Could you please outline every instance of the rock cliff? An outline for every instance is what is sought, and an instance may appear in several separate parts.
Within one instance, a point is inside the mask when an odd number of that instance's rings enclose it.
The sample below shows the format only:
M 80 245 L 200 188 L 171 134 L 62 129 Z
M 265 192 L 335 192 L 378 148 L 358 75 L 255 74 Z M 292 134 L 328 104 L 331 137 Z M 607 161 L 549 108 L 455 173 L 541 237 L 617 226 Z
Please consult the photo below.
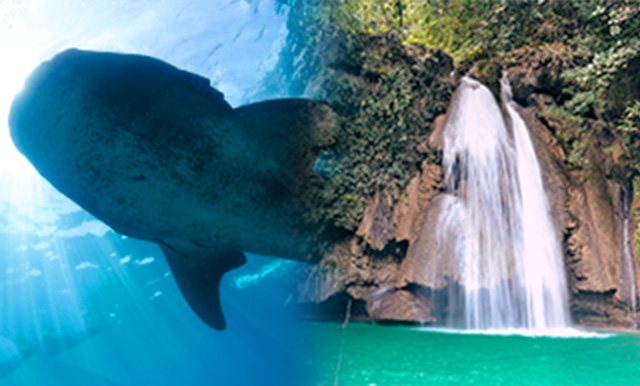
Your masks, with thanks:
M 540 164 L 558 238 L 562 243 L 570 297 L 569 304 L 574 323 L 585 326 L 626 328 L 638 325 L 640 317 L 631 310 L 638 304 L 640 273 L 636 252 L 632 211 L 639 203 L 633 200 L 632 181 L 619 172 L 621 165 L 610 150 L 616 146 L 605 121 L 596 119 L 579 122 L 585 127 L 579 168 L 561 137 L 568 124 L 550 114 L 560 97 L 559 75 L 565 63 L 551 51 L 523 52 L 520 60 L 507 64 L 515 98 L 521 106 L 519 113 L 528 126 Z M 442 130 L 446 115 L 442 113 L 423 121 L 424 133 L 412 144 L 420 155 L 398 195 L 379 184 L 370 196 L 349 236 L 325 255 L 319 266 L 306 270 L 306 279 L 300 286 L 299 301 L 330 305 L 334 315 L 344 315 L 348 299 L 360 305 L 360 317 L 380 321 L 410 323 L 440 323 L 447 313 L 446 292 L 457 283 L 447 278 L 448 269 L 435 243 L 437 217 L 442 209 L 443 174 L 441 168 Z M 407 47 L 395 59 L 402 63 L 432 63 L 431 72 L 444 84 L 455 85 L 456 78 L 437 56 L 442 53 L 422 51 L 420 56 Z M 376 90 L 383 83 L 380 79 L 354 72 L 351 66 L 348 76 L 363 89 Z M 345 68 L 330 66 L 334 78 L 344 76 Z M 440 103 L 448 101 L 451 93 L 432 94 Z M 491 80 L 475 67 L 470 72 L 486 82 Z

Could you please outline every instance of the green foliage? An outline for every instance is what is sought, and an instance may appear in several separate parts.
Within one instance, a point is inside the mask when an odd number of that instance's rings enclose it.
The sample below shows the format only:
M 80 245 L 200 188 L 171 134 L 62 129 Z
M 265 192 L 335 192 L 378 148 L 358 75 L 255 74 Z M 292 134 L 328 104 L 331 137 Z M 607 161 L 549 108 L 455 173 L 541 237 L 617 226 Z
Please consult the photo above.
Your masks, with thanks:
M 540 114 L 554 131 L 573 169 L 583 169 L 587 164 L 586 150 L 608 145 L 608 156 L 623 168 L 622 179 L 640 175 L 640 2 L 633 0 L 290 0 L 288 45 L 277 71 L 265 86 L 261 98 L 285 95 L 305 95 L 328 101 L 345 118 L 341 135 L 331 152 L 340 155 L 341 172 L 328 182 L 322 194 L 323 210 L 315 215 L 348 230 L 356 230 L 367 202 L 379 189 L 396 199 L 427 154 L 417 152 L 418 145 L 426 142 L 434 117 L 445 111 L 451 95 L 451 86 L 443 80 L 452 67 L 440 50 L 451 57 L 462 73 L 474 65 L 480 78 L 494 86 L 500 69 L 506 65 L 517 66 L 524 63 L 539 72 L 547 71 L 548 84 L 534 92 L 550 94 L 554 100 Z
M 640 100 L 631 100 L 628 104 L 614 131 L 619 139 L 622 151 L 620 157 L 622 163 L 627 165 L 625 178 L 632 179 L 640 174 Z
M 487 43 L 493 36 L 494 32 L 488 26 L 492 16 L 499 10 L 500 5 L 497 1 L 483 0 L 472 1 L 464 0 L 443 1 L 439 0 L 416 1 L 380 0 L 365 0 L 355 1 L 343 0 L 338 12 L 343 15 L 340 19 L 346 29 L 354 33 L 376 35 L 394 31 L 400 36 L 405 44 L 423 44 L 430 48 L 444 51 L 453 57 L 456 62 L 471 58 L 482 52 Z
M 628 106 L 625 110 L 622 118 L 618 127 L 619 131 L 626 134 L 637 134 L 640 129 L 640 100 L 635 100 L 630 102 Z
M 565 109 L 554 104 L 545 107 L 540 113 L 539 116 L 544 119 L 551 128 L 555 130 L 555 134 L 567 157 L 567 161 L 570 167 L 574 169 L 582 169 L 589 161 L 585 158 L 585 154 L 589 141 L 582 139 L 583 130 L 582 123 L 582 119 Z
M 354 231 L 361 221 L 366 204 L 379 189 L 394 200 L 398 200 L 401 193 L 425 156 L 417 150 L 419 143 L 425 143 L 431 130 L 431 124 L 436 115 L 444 113 L 452 92 L 451 87 L 441 79 L 451 68 L 445 56 L 439 57 L 419 46 L 404 47 L 393 33 L 382 36 L 352 35 L 337 34 L 332 45 L 346 51 L 342 55 L 348 57 L 348 64 L 325 79 L 316 91 L 316 97 L 329 101 L 345 118 L 341 137 L 337 139 L 334 152 L 345 155 L 342 161 L 343 173 L 329 181 L 325 203 L 327 219 L 345 229 Z M 410 49 L 421 52 L 424 61 L 416 61 L 409 53 Z
M 340 0 L 333 11 L 337 16 L 332 21 L 343 29 L 358 34 L 378 35 L 394 31 L 405 44 L 422 44 L 431 49 L 441 50 L 451 56 L 457 64 L 483 56 L 499 56 L 524 46 L 537 46 L 549 43 L 566 41 L 571 35 L 567 33 L 567 29 L 575 27 L 575 22 L 571 17 L 574 2 L 553 0 L 425 0 L 421 1 L 403 0 Z M 629 18 L 625 12 L 618 17 L 620 25 Z
M 633 1 L 606 1 L 586 0 L 588 1 L 572 2 L 578 30 L 570 40 L 576 65 L 562 74 L 562 78 L 565 82 L 564 95 L 569 97 L 562 106 L 570 113 L 583 118 L 602 120 L 609 123 L 615 138 L 621 149 L 621 154 L 615 154 L 617 160 L 624 168 L 624 178 L 629 179 L 640 172 L 640 147 L 638 143 L 638 135 L 640 107 L 640 93 L 638 77 L 640 54 L 640 3 Z

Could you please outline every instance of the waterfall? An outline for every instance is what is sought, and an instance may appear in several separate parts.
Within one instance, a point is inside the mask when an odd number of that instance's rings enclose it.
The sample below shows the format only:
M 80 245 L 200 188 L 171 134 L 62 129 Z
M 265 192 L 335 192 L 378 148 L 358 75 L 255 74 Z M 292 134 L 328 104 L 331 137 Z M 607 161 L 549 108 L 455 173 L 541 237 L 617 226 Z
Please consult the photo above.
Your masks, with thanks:
M 476 80 L 464 77 L 452 103 L 444 131 L 443 166 L 447 198 L 446 209 L 441 213 L 437 229 L 441 247 L 454 268 L 453 281 L 458 283 L 460 294 L 449 296 L 449 312 L 462 311 L 464 328 L 472 329 L 548 329 L 569 326 L 565 278 L 560 245 L 551 220 L 540 169 L 526 125 L 515 109 L 508 80 L 502 81 L 502 96 L 506 111 L 506 119 L 490 91 Z
M 631 249 L 631 243 L 629 230 L 630 224 L 631 192 L 631 188 L 621 185 L 621 201 L 623 218 L 622 245 L 622 271 L 623 277 L 622 284 L 628 280 L 628 288 L 629 294 L 628 298 L 631 315 L 631 329 L 637 329 L 636 314 L 637 316 L 637 288 L 635 267 L 633 253 Z

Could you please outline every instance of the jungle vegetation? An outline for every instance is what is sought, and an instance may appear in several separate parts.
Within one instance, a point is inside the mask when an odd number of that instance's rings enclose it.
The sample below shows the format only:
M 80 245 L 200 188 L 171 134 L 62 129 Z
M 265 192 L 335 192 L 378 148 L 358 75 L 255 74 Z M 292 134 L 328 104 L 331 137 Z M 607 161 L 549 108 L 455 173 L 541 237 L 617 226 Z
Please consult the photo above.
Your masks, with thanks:
M 491 87 L 496 82 L 500 69 L 536 60 L 550 70 L 550 79 L 544 92 L 554 99 L 540 114 L 556 132 L 556 136 L 565 150 L 569 167 L 579 170 L 589 166 L 588 148 L 605 145 L 597 151 L 605 154 L 615 166 L 608 172 L 613 179 L 634 185 L 636 197 L 640 194 L 640 3 L 635 0 L 287 0 L 289 7 L 288 51 L 283 54 L 277 75 L 264 88 L 263 93 L 277 93 L 284 83 L 290 86 L 286 94 L 310 96 L 330 101 L 348 117 L 336 153 L 344 155 L 339 162 L 341 169 L 325 196 L 327 210 L 319 216 L 353 232 L 361 218 L 366 202 L 380 189 L 395 200 L 425 158 L 438 163 L 437 155 L 424 146 L 435 117 L 444 111 L 453 91 L 447 76 L 452 70 L 463 73 L 475 66 L 481 79 Z M 640 208 L 635 208 L 635 218 L 640 220 Z

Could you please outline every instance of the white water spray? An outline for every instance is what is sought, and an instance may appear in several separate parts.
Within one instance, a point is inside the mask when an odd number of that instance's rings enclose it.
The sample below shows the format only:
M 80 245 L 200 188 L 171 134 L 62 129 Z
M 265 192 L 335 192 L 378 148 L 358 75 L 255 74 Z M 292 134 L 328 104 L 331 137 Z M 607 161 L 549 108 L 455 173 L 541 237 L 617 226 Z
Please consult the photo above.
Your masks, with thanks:
M 512 131 L 510 132 L 500 109 L 490 91 L 476 80 L 466 77 L 461 82 L 450 110 L 444 133 L 443 163 L 447 192 L 455 211 L 445 211 L 441 214 L 438 226 L 440 236 L 456 234 L 444 241 L 444 248 L 455 261 L 456 270 L 453 279 L 461 285 L 461 296 L 449 298 L 450 309 L 464 309 L 464 328 L 482 330 L 524 328 L 543 330 L 567 327 L 569 323 L 565 279 L 560 245 L 551 220 L 540 169 L 526 125 L 515 110 L 508 81 L 502 81 L 502 96 Z
M 629 284 L 629 303 L 631 314 L 631 329 L 637 329 L 637 324 L 636 320 L 637 314 L 637 288 L 635 267 L 633 255 L 631 248 L 631 244 L 629 228 L 630 224 L 630 215 L 629 213 L 631 205 L 631 192 L 629 188 L 623 185 L 621 188 L 621 199 L 623 219 L 622 251 L 623 267 L 624 267 L 622 272 Z

